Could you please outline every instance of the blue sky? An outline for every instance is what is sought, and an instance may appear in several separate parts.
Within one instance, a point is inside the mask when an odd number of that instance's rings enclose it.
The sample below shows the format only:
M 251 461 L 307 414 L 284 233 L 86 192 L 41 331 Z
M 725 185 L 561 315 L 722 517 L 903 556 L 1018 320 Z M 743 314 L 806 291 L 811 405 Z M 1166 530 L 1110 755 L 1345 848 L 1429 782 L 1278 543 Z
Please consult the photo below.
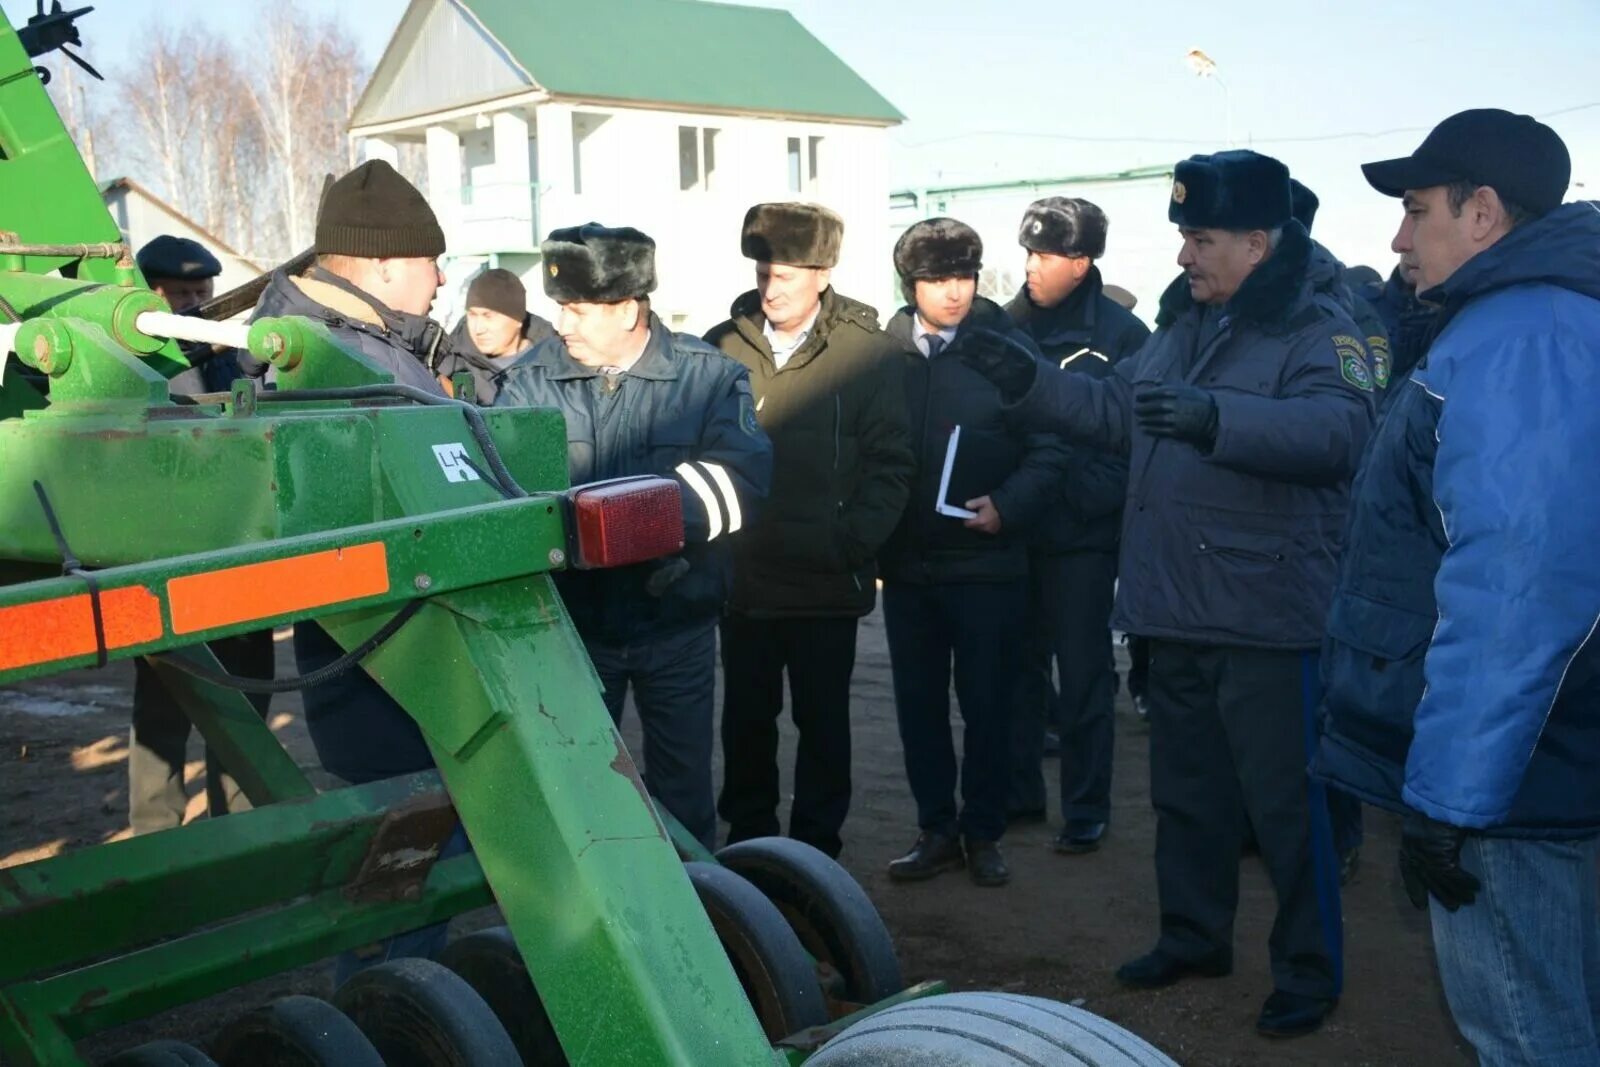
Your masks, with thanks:
M 1223 146 L 1230 112 L 1233 141 L 1280 157 L 1323 198 L 1317 234 L 1349 262 L 1388 263 L 1387 243 L 1399 212 L 1396 204 L 1370 191 L 1359 176 L 1359 162 L 1408 153 L 1436 121 L 1464 107 L 1497 106 L 1539 115 L 1594 104 L 1545 119 L 1566 139 L 1574 157 L 1575 197 L 1600 198 L 1600 14 L 1598 0 L 1546 0 L 1517 14 L 1504 2 L 1343 0 L 1336 4 L 1254 0 L 1073 2 L 1069 0 L 919 0 L 774 0 L 763 5 L 785 7 L 909 116 L 891 135 L 891 174 L 896 185 L 1091 173 L 1164 162 Z M 243 39 L 261 7 L 251 0 L 100 0 L 84 23 L 87 55 L 107 67 L 136 62 L 140 27 L 160 18 L 198 19 Z M 342 13 L 375 62 L 405 7 L 405 0 L 301 0 L 307 10 Z M 1181 57 L 1193 47 L 1212 56 L 1227 90 L 1190 72 Z M 33 10 L 31 2 L 4 0 L 0 6 L 18 22 Z

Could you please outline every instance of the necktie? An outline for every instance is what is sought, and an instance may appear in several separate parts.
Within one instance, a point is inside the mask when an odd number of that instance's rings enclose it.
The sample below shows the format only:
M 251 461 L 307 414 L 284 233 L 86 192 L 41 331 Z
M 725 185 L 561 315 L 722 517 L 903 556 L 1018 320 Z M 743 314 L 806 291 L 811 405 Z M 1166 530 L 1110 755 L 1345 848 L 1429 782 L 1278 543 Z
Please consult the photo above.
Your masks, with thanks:
M 947 342 L 941 335 L 930 333 L 925 336 L 929 360 L 939 354 L 945 346 Z

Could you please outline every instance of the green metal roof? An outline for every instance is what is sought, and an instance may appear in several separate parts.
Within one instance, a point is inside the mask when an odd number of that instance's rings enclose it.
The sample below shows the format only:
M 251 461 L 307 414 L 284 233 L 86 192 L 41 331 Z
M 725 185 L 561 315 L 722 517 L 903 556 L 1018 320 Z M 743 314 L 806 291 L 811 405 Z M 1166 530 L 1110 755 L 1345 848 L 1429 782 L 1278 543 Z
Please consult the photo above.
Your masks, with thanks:
M 544 89 L 557 96 L 648 102 L 687 107 L 829 117 L 890 124 L 905 120 L 897 109 L 785 11 L 694 0 L 457 0 Z

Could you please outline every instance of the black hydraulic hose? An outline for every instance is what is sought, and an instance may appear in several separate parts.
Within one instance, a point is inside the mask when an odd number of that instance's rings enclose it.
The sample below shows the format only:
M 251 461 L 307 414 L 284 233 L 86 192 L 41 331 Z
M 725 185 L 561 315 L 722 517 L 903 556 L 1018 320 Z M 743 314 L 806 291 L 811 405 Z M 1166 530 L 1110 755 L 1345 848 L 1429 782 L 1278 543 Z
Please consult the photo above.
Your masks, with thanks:
M 414 599 L 405 603 L 394 616 L 353 650 L 321 668 L 307 674 L 279 679 L 263 679 L 240 676 L 208 669 L 171 655 L 151 654 L 147 657 L 211 684 L 248 693 L 265 694 L 288 692 L 318 686 L 353 669 L 360 661 L 391 637 L 422 608 L 426 600 Z

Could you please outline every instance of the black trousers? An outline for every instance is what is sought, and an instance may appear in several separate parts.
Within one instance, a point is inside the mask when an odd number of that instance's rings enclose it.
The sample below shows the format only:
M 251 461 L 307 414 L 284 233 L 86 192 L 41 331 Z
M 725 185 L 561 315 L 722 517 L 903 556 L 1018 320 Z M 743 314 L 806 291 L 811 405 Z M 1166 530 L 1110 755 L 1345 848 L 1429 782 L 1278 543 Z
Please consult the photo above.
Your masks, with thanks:
M 788 672 L 791 712 L 798 734 L 789 835 L 836 858 L 842 848 L 841 831 L 851 799 L 850 681 L 855 660 L 858 619 L 854 617 L 760 619 L 732 613 L 722 623 L 724 698 L 721 731 L 725 773 L 717 811 L 729 824 L 728 842 L 779 834 L 778 720 L 782 711 L 784 673 Z
M 1010 719 L 1016 678 L 1020 670 L 1022 628 L 1027 596 L 1025 579 L 1007 582 L 928 585 L 889 583 L 884 589 L 884 609 L 898 722 L 909 783 L 916 801 L 920 829 L 995 841 L 1004 835 L 1010 764 Z M 958 811 L 955 795 L 958 779 L 949 704 L 952 670 L 964 731 L 959 780 L 962 803 Z
M 191 720 L 146 661 L 142 658 L 135 661 L 135 680 L 128 767 L 130 827 L 136 835 L 180 826 L 187 806 L 184 773 Z M 208 644 L 226 671 L 241 676 L 271 679 L 274 675 L 274 650 L 271 630 L 218 639 Z M 205 787 L 211 815 L 250 809 L 236 782 L 207 750 Z M 249 699 L 260 715 L 266 716 L 271 694 L 249 694 Z
M 614 722 L 621 726 L 627 692 L 631 686 L 643 733 L 643 779 L 649 794 L 708 849 L 715 846 L 716 817 L 711 780 L 716 640 L 716 623 L 709 621 L 688 629 L 623 644 L 584 642 L 603 687 L 603 699 Z
M 1117 559 L 1114 553 L 1078 552 L 1048 555 L 1036 553 L 1030 560 L 1030 592 L 1024 668 L 1017 685 L 1012 724 L 1012 780 L 1008 806 L 1012 812 L 1043 809 L 1046 795 L 1041 764 L 1047 715 L 1060 732 L 1060 803 L 1063 820 L 1104 822 L 1109 818 L 1114 731 L 1114 704 L 1117 685 L 1109 620 L 1114 598 Z M 1052 682 L 1059 670 L 1059 695 Z
M 1318 702 L 1316 654 L 1201 645 L 1150 640 L 1150 748 L 1152 801 L 1157 814 L 1156 870 L 1161 910 L 1160 947 L 1178 958 L 1194 959 L 1232 947 L 1244 818 L 1247 814 L 1277 896 L 1278 911 L 1269 942 L 1275 988 L 1318 998 L 1339 995 L 1342 979 L 1342 940 L 1338 877 L 1323 789 L 1306 772 L 1315 737 L 1314 713 Z

